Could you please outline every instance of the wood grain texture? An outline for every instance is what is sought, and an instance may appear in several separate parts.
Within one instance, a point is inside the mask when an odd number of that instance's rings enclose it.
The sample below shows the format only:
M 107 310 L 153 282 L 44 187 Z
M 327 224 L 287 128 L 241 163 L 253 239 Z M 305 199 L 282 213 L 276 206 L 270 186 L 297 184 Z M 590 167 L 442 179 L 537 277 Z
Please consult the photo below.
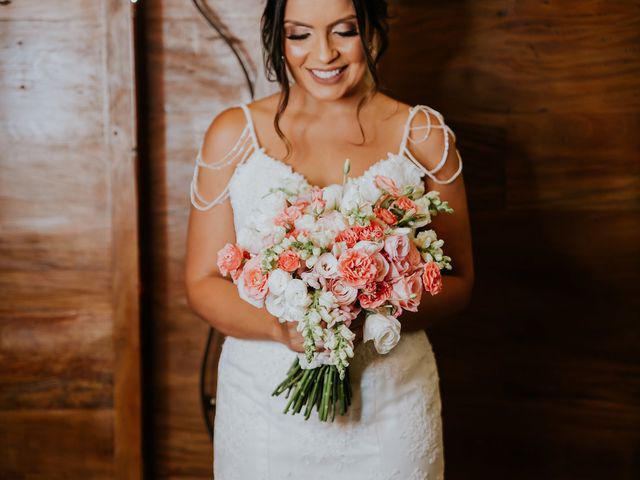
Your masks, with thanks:
M 0 144 L 0 232 L 0 478 L 48 479 L 77 478 L 141 478 L 139 380 L 138 313 L 135 167 L 131 21 L 130 3 L 111 0 L 88 2 L 77 0 L 57 4 L 27 0 L 0 4 Z
M 428 332 L 438 361 L 443 399 L 446 475 L 449 480 L 490 477 L 496 479 L 630 479 L 640 477 L 640 370 L 637 286 L 640 282 L 639 168 L 640 86 L 640 12 L 635 1 L 608 2 L 601 0 L 550 2 L 396 0 L 392 4 L 391 44 L 380 71 L 384 86 L 393 95 L 411 104 L 424 103 L 440 111 L 458 136 L 470 206 L 477 276 L 473 300 L 467 312 Z M 181 278 L 188 209 L 188 187 L 199 142 L 211 118 L 223 108 L 246 99 L 241 72 L 228 49 L 188 3 L 177 0 L 148 0 L 146 21 L 150 146 L 152 168 L 154 315 L 155 456 L 157 478 L 211 478 L 211 453 L 198 403 L 197 379 L 207 327 L 187 310 Z M 255 46 L 258 6 L 227 0 L 209 3 L 241 42 Z

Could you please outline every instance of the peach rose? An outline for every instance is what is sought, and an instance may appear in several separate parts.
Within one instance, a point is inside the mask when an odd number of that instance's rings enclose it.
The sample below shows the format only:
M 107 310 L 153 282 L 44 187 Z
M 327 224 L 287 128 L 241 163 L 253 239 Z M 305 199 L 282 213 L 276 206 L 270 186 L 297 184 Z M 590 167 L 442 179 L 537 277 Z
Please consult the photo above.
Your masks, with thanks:
M 395 207 L 400 209 L 406 212 L 410 211 L 417 212 L 418 208 L 416 204 L 409 198 L 405 196 L 400 196 L 392 203 L 391 207 Z
M 385 241 L 384 250 L 387 254 L 389 260 L 393 261 L 403 259 L 409 254 L 410 245 L 411 241 L 406 235 L 397 234 L 393 234 L 386 237 Z
M 436 262 L 431 261 L 425 264 L 422 271 L 422 279 L 424 286 L 425 290 L 434 295 L 438 294 L 442 289 L 442 282 L 441 273 L 439 268 Z
M 376 217 L 388 225 L 392 226 L 396 225 L 398 220 L 394 214 L 388 210 L 383 208 L 378 207 L 374 209 L 374 213 Z
M 238 269 L 242 266 L 243 252 L 236 244 L 228 243 L 217 253 L 217 265 L 220 272 L 224 277 Z
M 422 291 L 422 283 L 420 278 L 421 272 L 417 270 L 415 273 L 407 277 L 402 277 L 393 284 L 393 290 L 392 295 L 394 298 L 393 303 L 405 310 L 416 312 L 421 299 Z
M 278 261 L 278 268 L 279 268 L 287 272 L 292 272 L 299 268 L 300 264 L 300 259 L 299 255 L 295 252 L 291 250 L 287 250 L 280 254 Z
M 391 297 L 392 289 L 391 285 L 386 282 L 372 282 L 363 288 L 358 296 L 358 300 L 360 301 L 360 305 L 364 308 L 371 309 L 379 307 L 387 301 Z
M 351 305 L 357 299 L 358 290 L 351 286 L 346 284 L 342 281 L 338 279 L 336 280 L 331 279 L 327 281 L 327 288 L 336 298 L 337 303 L 342 306 Z
M 375 262 L 364 250 L 349 249 L 340 256 L 338 263 L 338 270 L 341 276 L 342 281 L 347 285 L 357 288 L 363 287 L 368 283 L 374 280 L 377 274 L 377 270 Z
M 376 175 L 374 178 L 376 186 L 382 190 L 386 190 L 389 193 L 394 196 L 398 196 L 399 192 L 398 188 L 393 180 L 385 176 L 381 175 Z
M 266 296 L 268 289 L 267 283 L 268 275 L 262 273 L 261 266 L 261 260 L 260 256 L 255 256 L 248 261 L 244 266 L 243 271 L 242 282 L 244 289 L 248 296 L 249 296 L 256 300 L 262 300 Z

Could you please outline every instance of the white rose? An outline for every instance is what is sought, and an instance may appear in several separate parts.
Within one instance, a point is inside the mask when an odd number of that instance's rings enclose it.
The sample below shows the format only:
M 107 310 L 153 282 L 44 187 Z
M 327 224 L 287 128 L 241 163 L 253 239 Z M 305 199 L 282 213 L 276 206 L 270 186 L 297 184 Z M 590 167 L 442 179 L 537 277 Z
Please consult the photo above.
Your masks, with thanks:
M 396 346 L 400 339 L 401 323 L 394 317 L 389 315 L 375 314 L 371 314 L 366 318 L 363 330 L 363 343 L 373 339 L 375 348 L 379 354 L 383 354 L 387 353 Z
M 305 309 L 303 307 L 299 307 L 287 305 L 286 305 L 280 321 L 284 320 L 293 322 L 295 321 L 299 322 L 303 318 L 306 313 Z
M 288 284 L 292 279 L 291 275 L 287 272 L 281 269 L 276 269 L 271 272 L 267 281 L 267 285 L 269 289 L 270 293 L 276 296 L 281 296 L 284 292 Z
M 359 192 L 361 197 L 367 202 L 371 203 L 375 203 L 378 199 L 382 193 L 380 189 L 375 185 L 375 183 L 368 178 L 362 177 L 362 181 L 359 186 Z
M 340 205 L 340 211 L 345 213 L 358 207 L 363 201 L 360 195 L 359 190 L 356 184 L 352 182 L 348 182 L 344 188 L 342 197 Z
M 266 297 L 265 302 L 265 306 L 268 312 L 279 319 L 282 324 L 283 320 L 281 318 L 285 311 L 286 306 L 284 296 L 280 296 L 269 293 Z
M 342 197 L 343 189 L 342 185 L 332 185 L 323 189 L 323 198 L 326 202 L 326 209 L 336 209 L 339 207 Z
M 308 214 L 305 214 L 295 220 L 295 228 L 299 230 L 303 230 L 314 231 L 316 222 L 313 216 Z
M 317 261 L 314 266 L 314 271 L 325 278 L 334 278 L 337 276 L 338 268 L 338 262 L 335 256 L 331 252 L 326 252 L 319 256 Z
M 292 307 L 305 307 L 309 305 L 311 301 L 307 291 L 307 286 L 302 280 L 298 279 L 292 279 L 287 285 L 284 294 L 287 304 Z

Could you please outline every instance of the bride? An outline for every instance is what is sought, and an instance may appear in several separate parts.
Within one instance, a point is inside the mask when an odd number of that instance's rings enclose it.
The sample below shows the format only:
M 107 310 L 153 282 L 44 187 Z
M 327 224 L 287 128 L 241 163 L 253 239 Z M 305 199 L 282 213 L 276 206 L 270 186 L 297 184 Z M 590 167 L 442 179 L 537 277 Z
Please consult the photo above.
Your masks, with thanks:
M 191 207 L 188 230 L 185 281 L 189 308 L 225 336 L 218 368 L 213 470 L 218 480 L 294 479 L 409 480 L 444 478 L 444 455 L 438 368 L 425 329 L 468 305 L 474 280 L 470 231 L 461 159 L 455 144 L 455 136 L 439 112 L 425 105 L 407 105 L 378 91 L 377 64 L 387 45 L 387 2 L 383 0 L 267 0 L 262 19 L 262 46 L 268 74 L 280 84 L 280 92 L 254 102 L 226 109 L 214 118 L 201 143 L 191 184 Z M 262 247 L 254 229 L 258 217 L 269 212 L 269 204 L 262 200 L 269 189 L 287 181 L 325 189 L 343 183 L 343 163 L 350 159 L 350 179 L 367 180 L 382 174 L 401 184 L 424 182 L 426 191 L 437 190 L 455 213 L 435 216 L 430 225 L 444 241 L 445 253 L 452 258 L 453 270 L 442 277 L 442 293 L 423 296 L 417 313 L 405 312 L 399 319 L 402 325 L 400 342 L 388 353 L 379 355 L 371 342 L 363 342 L 362 320 L 355 320 L 349 327 L 355 334 L 355 355 L 349 366 L 354 399 L 346 415 L 329 422 L 282 414 L 283 398 L 271 396 L 298 352 L 304 352 L 303 339 L 294 322 L 281 323 L 265 309 L 243 300 L 231 280 L 223 277 L 217 265 L 217 252 L 228 242 L 254 253 Z

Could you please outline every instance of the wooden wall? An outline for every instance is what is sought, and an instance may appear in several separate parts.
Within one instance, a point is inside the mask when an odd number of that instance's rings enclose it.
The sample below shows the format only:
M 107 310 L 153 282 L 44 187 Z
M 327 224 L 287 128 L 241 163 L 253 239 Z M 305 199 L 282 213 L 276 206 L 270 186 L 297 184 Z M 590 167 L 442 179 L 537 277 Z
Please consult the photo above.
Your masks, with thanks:
M 483 478 L 536 479 L 635 478 L 640 472 L 640 360 L 637 347 L 639 302 L 634 290 L 640 279 L 638 203 L 640 16 L 636 2 L 575 1 L 548 2 L 398 0 L 391 3 L 396 16 L 382 77 L 390 93 L 409 103 L 425 103 L 441 111 L 458 136 L 471 209 L 477 277 L 473 302 L 467 313 L 429 330 L 441 371 L 447 479 Z M 211 472 L 211 450 L 200 411 L 197 383 L 207 326 L 187 310 L 182 283 L 189 183 L 197 146 L 210 119 L 223 108 L 249 98 L 244 79 L 229 49 L 188 2 L 173 0 L 147 0 L 146 37 L 154 229 L 154 321 L 156 478 L 207 478 Z M 254 53 L 260 2 L 224 0 L 207 3 L 245 47 Z
M 129 3 L 116 0 L 45 2 L 23 0 L 0 2 L 0 334 L 0 479 L 142 478 L 139 377 L 137 220 L 135 164 L 135 132 L 131 13 Z
M 447 478 L 539 479 L 636 478 L 640 477 L 640 324 L 640 301 L 636 291 L 640 280 L 640 222 L 638 217 L 640 174 L 640 15 L 637 1 L 436 2 L 397 1 L 397 17 L 384 77 L 389 88 L 409 103 L 424 102 L 441 111 L 458 136 L 469 196 L 477 273 L 473 302 L 465 314 L 429 332 L 441 370 Z

